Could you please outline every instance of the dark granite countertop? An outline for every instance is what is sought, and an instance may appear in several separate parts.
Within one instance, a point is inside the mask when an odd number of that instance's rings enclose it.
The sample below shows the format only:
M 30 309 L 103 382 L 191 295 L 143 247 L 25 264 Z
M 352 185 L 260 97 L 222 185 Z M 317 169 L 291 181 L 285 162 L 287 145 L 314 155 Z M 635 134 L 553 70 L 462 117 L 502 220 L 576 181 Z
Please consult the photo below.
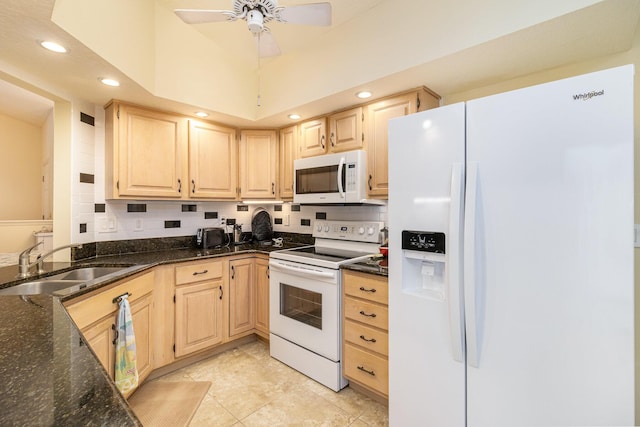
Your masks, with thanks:
M 28 297 L 10 296 L 0 296 L 0 321 L 3 326 L 0 330 L 0 376 L 2 409 L 1 424 L 8 426 L 81 426 L 137 426 L 142 425 L 129 408 L 126 402 L 86 344 L 59 300 L 46 295 L 36 295 Z
M 8 295 L 0 296 L 0 336 L 2 344 L 0 352 L 0 383 L 4 387 L 0 392 L 2 404 L 2 425 L 78 425 L 88 426 L 99 425 L 135 426 L 140 424 L 102 366 L 89 348 L 60 302 L 75 297 L 156 265 L 190 261 L 216 257 L 268 252 L 302 245 L 298 243 L 285 243 L 283 247 L 265 246 L 253 243 L 241 245 L 207 250 L 184 248 L 102 256 L 65 263 L 45 263 L 45 269 L 51 273 L 17 280 L 18 267 L 14 266 L 0 268 L 0 289 L 9 286 L 84 266 L 138 266 L 121 275 L 60 298 L 41 295 L 25 297 Z
M 349 264 L 345 264 L 340 267 L 343 269 L 357 271 L 368 273 L 376 275 L 388 277 L 387 257 L 382 259 L 373 259 L 368 261 Z

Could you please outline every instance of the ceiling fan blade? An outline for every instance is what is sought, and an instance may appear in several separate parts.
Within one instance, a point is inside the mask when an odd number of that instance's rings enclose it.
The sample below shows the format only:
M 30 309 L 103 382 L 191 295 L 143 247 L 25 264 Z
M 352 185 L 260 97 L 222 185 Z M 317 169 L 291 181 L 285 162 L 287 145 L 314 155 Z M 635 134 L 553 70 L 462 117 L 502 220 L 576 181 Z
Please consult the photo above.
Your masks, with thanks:
M 284 7 L 279 13 L 282 22 L 285 22 L 295 24 L 310 25 L 327 26 L 331 25 L 332 18 L 331 13 L 332 11 L 330 3 L 326 2 L 322 3 L 315 3 Z
M 186 23 L 191 24 L 218 22 L 232 20 L 233 12 L 222 10 L 210 10 L 188 9 L 177 9 L 173 12 Z
M 280 55 L 281 53 L 280 49 L 275 39 L 271 33 L 267 31 L 262 31 L 259 35 L 255 35 L 254 38 L 257 47 L 259 51 L 259 57 L 271 57 Z

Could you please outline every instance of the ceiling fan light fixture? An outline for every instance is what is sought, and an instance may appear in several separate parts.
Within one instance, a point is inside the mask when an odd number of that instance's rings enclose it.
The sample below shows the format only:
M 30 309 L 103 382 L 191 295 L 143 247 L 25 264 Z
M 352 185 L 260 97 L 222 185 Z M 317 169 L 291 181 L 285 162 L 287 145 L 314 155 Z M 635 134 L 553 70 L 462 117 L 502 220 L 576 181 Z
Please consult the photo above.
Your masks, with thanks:
M 263 31 L 264 27 L 264 19 L 263 15 L 259 10 L 254 9 L 249 11 L 247 15 L 247 21 L 249 30 L 254 34 L 257 34 Z
M 366 99 L 371 97 L 372 96 L 372 92 L 368 91 L 360 91 L 356 93 L 356 96 L 361 99 Z

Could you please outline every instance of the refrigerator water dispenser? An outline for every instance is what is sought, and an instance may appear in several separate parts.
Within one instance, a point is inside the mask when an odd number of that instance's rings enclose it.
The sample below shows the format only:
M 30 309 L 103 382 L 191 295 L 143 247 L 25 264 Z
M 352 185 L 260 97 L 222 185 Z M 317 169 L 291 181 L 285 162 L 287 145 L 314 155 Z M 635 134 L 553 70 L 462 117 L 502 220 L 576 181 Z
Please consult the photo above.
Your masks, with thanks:
M 402 234 L 403 264 L 403 282 L 402 287 L 404 292 L 418 296 L 443 302 L 446 298 L 445 251 L 445 234 L 437 232 L 409 231 L 404 230 Z

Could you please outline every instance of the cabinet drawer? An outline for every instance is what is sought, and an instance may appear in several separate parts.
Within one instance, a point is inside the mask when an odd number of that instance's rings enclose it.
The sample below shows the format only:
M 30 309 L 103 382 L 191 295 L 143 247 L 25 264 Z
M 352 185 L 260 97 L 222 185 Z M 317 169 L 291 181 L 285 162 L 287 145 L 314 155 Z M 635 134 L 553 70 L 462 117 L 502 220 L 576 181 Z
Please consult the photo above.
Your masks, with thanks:
M 218 278 L 222 278 L 223 270 L 222 261 L 213 261 L 211 262 L 201 262 L 194 264 L 180 265 L 176 267 L 176 285 L 178 285 Z
M 388 333 L 349 320 L 345 320 L 344 337 L 345 341 L 347 341 L 388 357 Z
M 386 278 L 380 278 L 370 275 L 357 274 L 349 272 L 344 272 L 344 294 L 383 304 L 388 304 L 388 283 Z
M 357 348 L 349 344 L 345 344 L 344 349 L 344 375 L 349 378 L 359 383 L 367 386 L 386 396 L 388 395 L 388 360 Z
M 355 320 L 381 329 L 388 330 L 388 309 L 384 306 L 359 300 L 351 297 L 344 297 L 344 314 L 345 318 Z
M 66 307 L 69 314 L 80 330 L 99 319 L 117 311 L 119 306 L 113 299 L 126 293 L 130 293 L 130 303 L 152 292 L 154 283 L 154 273 L 150 272 L 131 279 L 128 278 L 119 283 L 115 283 L 112 287 L 98 289 L 88 297 L 76 303 L 72 303 Z

